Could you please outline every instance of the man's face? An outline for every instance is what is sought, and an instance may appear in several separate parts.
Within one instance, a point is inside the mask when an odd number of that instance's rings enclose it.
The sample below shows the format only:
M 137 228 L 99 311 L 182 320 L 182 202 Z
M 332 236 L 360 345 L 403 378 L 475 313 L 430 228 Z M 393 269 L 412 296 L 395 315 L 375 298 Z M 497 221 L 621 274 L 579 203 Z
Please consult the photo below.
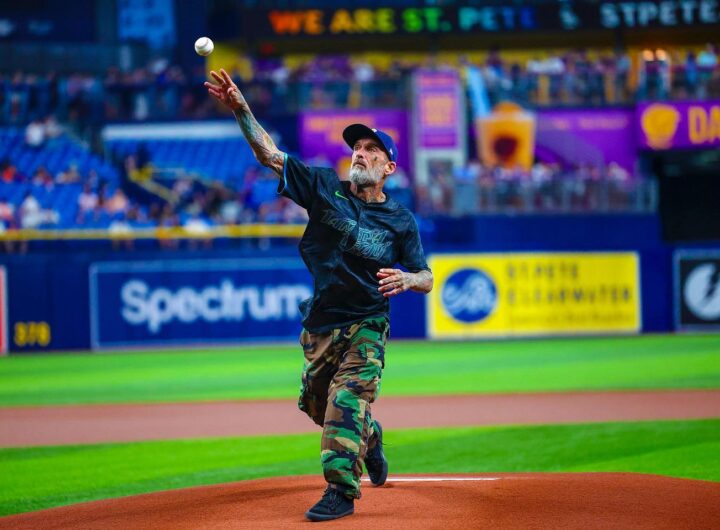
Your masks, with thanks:
M 377 184 L 386 176 L 395 171 L 395 162 L 390 161 L 387 154 L 382 147 L 376 140 L 369 138 L 358 139 L 353 148 L 352 162 L 349 172 L 349 176 L 351 181 L 358 186 L 369 186 Z

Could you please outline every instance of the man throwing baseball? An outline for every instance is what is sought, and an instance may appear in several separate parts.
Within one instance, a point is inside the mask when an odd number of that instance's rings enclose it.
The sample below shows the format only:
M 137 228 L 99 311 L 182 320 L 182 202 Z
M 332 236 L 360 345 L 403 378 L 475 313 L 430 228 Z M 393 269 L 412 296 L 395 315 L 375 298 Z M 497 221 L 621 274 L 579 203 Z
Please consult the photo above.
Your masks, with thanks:
M 389 331 L 389 298 L 409 290 L 427 294 L 433 287 L 433 278 L 425 259 L 415 219 L 409 211 L 382 191 L 385 181 L 396 169 L 397 149 L 392 138 L 384 132 L 358 124 L 347 126 L 342 136 L 353 152 L 348 181 L 341 181 L 333 170 L 306 166 L 299 160 L 280 151 L 256 120 L 241 92 L 223 69 L 210 73 L 216 83 L 205 82 L 208 93 L 232 110 L 258 161 L 273 170 L 279 178 L 278 191 L 308 211 L 309 221 L 299 246 L 301 255 L 314 280 L 314 295 L 300 305 L 304 327 L 300 339 L 305 357 L 299 408 L 323 428 L 321 458 L 327 488 L 320 501 L 305 513 L 312 522 L 330 520 L 353 514 L 355 499 L 360 498 L 360 480 L 364 461 L 371 482 L 378 487 L 386 482 L 388 468 L 382 446 L 382 429 L 380 423 L 371 417 L 371 404 L 377 396 L 384 363 L 385 345 Z M 400 263 L 409 273 L 392 267 Z

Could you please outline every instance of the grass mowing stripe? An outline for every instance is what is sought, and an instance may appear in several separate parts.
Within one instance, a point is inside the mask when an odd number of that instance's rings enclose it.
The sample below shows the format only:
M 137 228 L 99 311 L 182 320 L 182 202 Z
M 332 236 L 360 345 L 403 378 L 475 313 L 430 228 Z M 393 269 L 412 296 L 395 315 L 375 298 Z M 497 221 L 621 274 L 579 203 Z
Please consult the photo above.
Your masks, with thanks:
M 720 420 L 687 421 L 465 428 L 387 431 L 386 448 L 392 473 L 564 471 L 615 471 L 638 472 L 720 481 Z M 278 436 L 61 447 L 0 449 L 0 515 L 40 509 L 59 505 L 168 489 L 273 476 L 320 473 L 319 434 Z
M 720 335 L 698 336 L 678 336 L 668 335 L 609 338 L 584 338 L 498 342 L 389 342 L 383 381 L 383 395 L 427 395 L 469 393 L 556 391 L 600 389 L 720 388 Z M 299 347 L 248 346 L 244 348 L 167 352 L 134 352 L 110 354 L 74 354 L 31 356 L 14 356 L 0 359 L 0 406 L 96 403 L 196 401 L 228 399 L 296 398 L 303 360 Z

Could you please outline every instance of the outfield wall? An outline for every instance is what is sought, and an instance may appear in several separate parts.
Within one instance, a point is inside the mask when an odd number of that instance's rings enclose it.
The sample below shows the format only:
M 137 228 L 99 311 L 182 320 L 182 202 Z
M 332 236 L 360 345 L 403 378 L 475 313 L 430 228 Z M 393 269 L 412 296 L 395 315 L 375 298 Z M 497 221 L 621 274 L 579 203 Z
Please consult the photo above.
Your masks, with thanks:
M 430 297 L 409 292 L 391 301 L 392 337 L 397 338 L 485 338 L 616 333 L 667 332 L 675 329 L 716 330 L 720 327 L 720 287 L 715 291 L 720 246 L 679 250 L 661 243 L 659 222 L 655 216 L 624 216 L 520 217 L 493 216 L 464 219 L 438 219 L 423 226 L 425 246 L 437 280 Z M 311 279 L 292 246 L 264 251 L 237 249 L 121 252 L 59 249 L 30 255 L 4 255 L 0 261 L 0 346 L 13 352 L 211 344 L 268 341 L 296 341 L 300 330 L 297 303 L 311 293 Z

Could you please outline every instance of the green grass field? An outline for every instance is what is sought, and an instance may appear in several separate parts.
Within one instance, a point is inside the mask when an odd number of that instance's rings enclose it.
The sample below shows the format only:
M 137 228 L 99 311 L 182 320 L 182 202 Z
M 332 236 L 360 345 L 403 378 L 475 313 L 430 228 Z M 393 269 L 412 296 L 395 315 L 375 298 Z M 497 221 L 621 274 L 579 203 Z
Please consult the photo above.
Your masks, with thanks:
M 621 338 L 567 339 L 501 342 L 389 342 L 381 395 L 422 395 L 586 390 L 601 389 L 720 388 L 720 335 L 710 336 L 644 336 Z M 20 356 L 0 359 L 0 406 L 91 403 L 198 401 L 203 400 L 293 398 L 297 396 L 303 354 L 298 346 L 259 347 L 186 351 Z
M 477 472 L 553 472 L 608 471 L 639 472 L 720 481 L 720 420 L 621 423 L 387 431 L 387 453 L 392 473 Z M 0 515 L 4 515 L 91 500 L 137 494 L 147 492 L 273 476 L 320 474 L 318 435 L 305 435 L 157 442 L 0 450 Z
M 381 395 L 429 395 L 471 393 L 631 389 L 685 389 L 720 388 L 720 336 L 653 336 L 493 342 L 389 342 Z M 392 473 L 553 471 L 627 471 L 720 481 L 720 419 L 711 420 L 469 428 L 388 431 L 386 439 Z M 272 476 L 320 473 L 318 435 L 193 440 L 34 448 L 0 449 L 0 514 L 9 514 L 84 501 L 176 488 Z M 0 406 L 138 402 L 159 402 L 239 399 L 296 398 L 302 361 L 300 347 L 264 347 L 182 351 L 22 356 L 0 359 Z

